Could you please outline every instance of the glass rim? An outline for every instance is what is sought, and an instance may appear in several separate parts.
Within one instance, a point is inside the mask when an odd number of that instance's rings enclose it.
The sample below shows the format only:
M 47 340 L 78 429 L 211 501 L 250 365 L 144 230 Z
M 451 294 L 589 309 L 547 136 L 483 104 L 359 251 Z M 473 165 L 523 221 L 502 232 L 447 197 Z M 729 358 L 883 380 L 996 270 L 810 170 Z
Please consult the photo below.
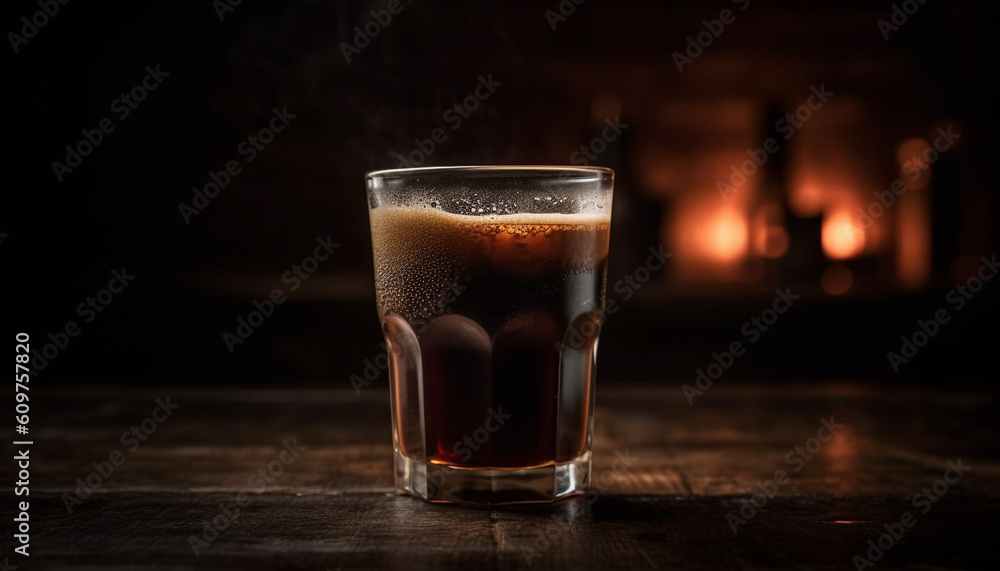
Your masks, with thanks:
M 366 180 L 381 177 L 405 177 L 410 175 L 431 174 L 450 174 L 459 175 L 465 173 L 504 173 L 523 172 L 527 175 L 533 174 L 542 175 L 555 175 L 561 173 L 600 174 L 614 176 L 614 170 L 608 167 L 573 165 L 461 165 L 453 166 L 412 167 L 408 168 L 384 169 L 369 171 L 365 175 Z

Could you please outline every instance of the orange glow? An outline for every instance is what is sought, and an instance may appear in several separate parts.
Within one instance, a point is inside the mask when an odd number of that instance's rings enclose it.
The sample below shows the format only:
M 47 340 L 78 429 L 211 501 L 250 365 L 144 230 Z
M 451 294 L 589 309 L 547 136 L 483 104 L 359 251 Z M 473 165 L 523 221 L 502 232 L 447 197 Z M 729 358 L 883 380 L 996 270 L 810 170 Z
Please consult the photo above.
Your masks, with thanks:
M 825 270 L 821 277 L 821 285 L 823 290 L 830 295 L 841 295 L 849 291 L 853 283 L 853 273 L 846 265 L 838 263 L 832 265 Z
M 864 250 L 865 242 L 864 230 L 855 226 L 850 210 L 839 209 L 825 215 L 822 225 L 822 247 L 826 256 L 832 259 L 847 259 L 858 255 Z
M 903 183 L 907 190 L 920 190 L 927 187 L 931 179 L 932 170 L 928 167 L 924 170 L 914 162 L 908 162 L 901 170 L 899 177 Z
M 791 191 L 789 198 L 789 207 L 796 215 L 802 218 L 810 218 L 820 215 L 823 205 L 823 194 L 821 186 L 815 181 L 806 179 L 793 185 Z
M 753 240 L 753 251 L 762 257 L 774 259 L 783 256 L 787 251 L 789 244 L 789 236 L 784 227 L 785 221 L 785 210 L 777 204 L 764 204 L 757 209 L 751 225 L 751 232 Z
M 747 228 L 745 220 L 736 212 L 727 209 L 717 213 L 706 225 L 701 237 L 703 248 L 711 257 L 721 261 L 731 261 L 745 255 L 747 247 Z
M 901 166 L 906 166 L 909 164 L 915 168 L 920 168 L 925 165 L 926 155 L 924 154 L 929 147 L 929 143 L 925 139 L 916 137 L 912 137 L 902 141 L 897 149 L 897 160 Z
M 747 277 L 747 260 L 750 248 L 751 226 L 747 203 L 753 197 L 749 182 L 724 201 L 714 184 L 685 191 L 679 195 L 674 208 L 667 213 L 668 221 L 663 227 L 664 239 L 669 242 L 676 253 L 677 260 L 674 277 L 681 281 L 706 282 L 744 282 Z M 727 161 L 724 168 L 733 163 Z
M 759 224 L 766 225 L 784 225 L 785 214 L 783 208 L 776 204 L 764 204 L 758 208 L 755 216 Z
M 898 212 L 896 261 L 897 271 L 901 284 L 905 287 L 913 289 L 919 288 L 927 282 L 930 272 L 930 218 L 929 197 L 924 192 L 908 192 L 900 197 L 896 208 Z
M 785 254 L 789 246 L 789 237 L 787 231 L 783 227 L 776 225 L 769 225 L 756 228 L 754 239 L 754 245 L 755 249 L 762 257 L 775 259 L 779 258 Z
M 857 469 L 858 446 L 858 440 L 850 426 L 845 425 L 833 435 L 833 438 L 824 447 L 823 453 L 826 458 L 828 474 L 842 476 L 850 474 Z M 847 479 L 843 478 L 841 482 Z

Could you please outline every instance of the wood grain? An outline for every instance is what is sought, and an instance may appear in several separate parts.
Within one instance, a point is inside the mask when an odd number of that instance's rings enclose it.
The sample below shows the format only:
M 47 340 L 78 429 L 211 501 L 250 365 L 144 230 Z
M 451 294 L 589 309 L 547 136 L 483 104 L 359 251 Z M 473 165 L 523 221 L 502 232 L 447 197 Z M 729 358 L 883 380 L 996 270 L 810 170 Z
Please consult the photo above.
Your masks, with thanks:
M 474 509 L 432 505 L 393 493 L 388 398 L 384 392 L 296 391 L 86 390 L 35 395 L 31 493 L 32 541 L 30 563 L 21 568 L 91 569 L 264 568 L 300 569 L 637 568 L 794 568 L 855 569 L 852 559 L 909 510 L 917 521 L 877 564 L 881 568 L 993 569 L 993 541 L 1000 504 L 1000 437 L 998 401 L 992 394 L 875 389 L 843 384 L 787 386 L 733 385 L 712 389 L 689 406 L 677 386 L 612 388 L 599 392 L 594 445 L 594 481 L 599 492 L 595 502 L 582 499 L 531 509 Z M 116 449 L 126 458 L 89 498 L 68 513 L 62 497 Z M 168 396 L 179 408 L 131 454 L 119 437 L 151 414 L 156 398 Z M 923 514 L 911 498 L 943 476 L 947 463 L 959 459 L 972 468 Z M 789 474 L 774 496 L 734 533 L 729 520 L 780 469 Z M 235 522 L 195 553 L 190 538 L 203 536 L 203 525 L 232 507 L 240 493 L 248 494 Z M 843 426 L 807 460 L 789 462 L 788 455 L 817 435 L 823 419 Z M 284 441 L 304 449 L 269 482 L 251 477 L 280 459 Z M 1 554 L 12 553 L 11 533 L 4 533 Z M 625 471 L 613 463 L 621 454 L 633 459 Z M 1 515 L 7 522 L 14 501 L 7 501 Z M 11 461 L 0 469 L 12 482 Z

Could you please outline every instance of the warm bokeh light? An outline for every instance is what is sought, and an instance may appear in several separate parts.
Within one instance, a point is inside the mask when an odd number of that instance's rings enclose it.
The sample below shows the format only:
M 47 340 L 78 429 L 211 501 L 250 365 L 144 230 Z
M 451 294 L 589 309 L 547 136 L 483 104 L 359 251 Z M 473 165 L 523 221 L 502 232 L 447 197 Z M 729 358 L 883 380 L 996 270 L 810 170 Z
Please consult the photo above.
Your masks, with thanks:
M 811 218 L 820 215 L 823 207 L 823 192 L 819 182 L 803 174 L 802 180 L 794 183 L 791 189 L 789 200 L 789 206 L 792 212 L 797 216 L 803 218 Z
M 777 204 L 766 204 L 759 207 L 753 217 L 751 229 L 753 252 L 762 257 L 774 259 L 783 256 L 788 250 L 790 239 L 785 226 L 785 210 Z
M 731 209 L 724 209 L 715 214 L 708 222 L 701 237 L 704 251 L 712 257 L 721 261 L 731 261 L 745 255 L 747 247 L 747 227 L 744 218 Z
M 677 264 L 675 277 L 682 281 L 706 282 L 736 282 L 747 279 L 745 262 L 749 254 L 751 230 L 747 207 L 748 193 L 741 192 L 732 195 L 729 201 L 723 201 L 716 188 L 705 188 L 698 191 L 689 191 L 677 203 L 675 209 L 668 214 L 670 223 L 664 227 L 669 231 L 665 239 L 675 247 Z
M 825 214 L 822 226 L 822 247 L 825 255 L 832 259 L 847 259 L 858 255 L 864 250 L 865 242 L 865 236 L 864 231 L 856 226 L 849 210 L 845 209 L 837 209 Z
M 823 291 L 831 295 L 841 295 L 849 291 L 853 283 L 853 272 L 845 264 L 836 263 L 825 269 L 821 277 L 821 284 Z
M 925 188 L 929 185 L 932 176 L 932 172 L 929 166 L 925 166 L 925 168 L 914 167 L 912 161 L 905 166 L 901 167 L 899 177 L 908 191 L 913 190 L 921 190 Z
M 680 133 L 707 128 L 727 142 L 693 154 L 663 138 L 656 141 L 656 152 L 643 156 L 644 183 L 658 196 L 669 197 L 671 207 L 665 210 L 663 235 L 679 254 L 675 276 L 681 282 L 754 283 L 767 276 L 765 261 L 786 259 L 791 253 L 810 249 L 817 239 L 824 258 L 832 263 L 863 257 L 889 267 L 901 282 L 913 288 L 924 287 L 930 278 L 928 235 L 931 213 L 910 212 L 920 205 L 903 206 L 909 194 L 926 194 L 932 183 L 932 168 L 941 155 L 940 140 L 961 135 L 960 125 L 952 120 L 942 120 L 905 134 L 858 135 L 874 117 L 861 101 L 828 104 L 797 132 L 794 145 L 789 145 L 783 166 L 775 162 L 741 171 L 741 166 L 750 162 L 754 141 L 747 139 L 760 112 L 740 99 L 680 105 L 673 101 L 660 112 L 663 123 Z M 853 292 L 871 276 L 870 264 L 847 267 L 835 264 L 811 277 L 830 296 Z M 784 167 L 786 175 L 778 180 L 761 173 Z M 886 151 L 897 162 L 886 171 Z M 924 221 L 910 224 L 917 217 Z
M 913 191 L 900 196 L 895 208 L 897 212 L 897 228 L 896 267 L 900 282 L 905 288 L 916 289 L 926 284 L 930 274 L 930 244 L 931 240 L 929 196 L 925 192 Z
M 924 154 L 928 151 L 929 145 L 926 139 L 915 137 L 904 139 L 897 148 L 896 158 L 900 166 L 906 166 L 909 164 L 916 168 L 920 168 L 926 164 L 927 156 Z
M 857 463 L 859 454 L 858 439 L 853 429 L 848 425 L 844 425 L 833 437 L 829 442 L 825 444 L 823 452 L 830 475 L 842 476 L 837 479 L 842 482 L 847 479 L 842 477 L 846 476 L 857 470 Z
M 789 237 L 787 232 L 784 227 L 773 225 L 757 228 L 754 238 L 756 252 L 763 257 L 774 259 L 779 258 L 787 252 L 789 245 Z

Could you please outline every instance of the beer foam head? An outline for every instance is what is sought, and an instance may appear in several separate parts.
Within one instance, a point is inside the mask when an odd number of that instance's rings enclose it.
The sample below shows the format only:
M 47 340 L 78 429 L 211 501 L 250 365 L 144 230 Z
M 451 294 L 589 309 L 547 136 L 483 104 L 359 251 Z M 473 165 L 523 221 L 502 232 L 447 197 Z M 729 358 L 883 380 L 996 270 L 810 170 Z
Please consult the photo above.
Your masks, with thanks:
M 603 213 L 538 213 L 462 215 L 431 208 L 382 206 L 370 210 L 377 291 L 380 315 L 392 311 L 404 314 L 408 319 L 417 320 L 421 316 L 429 318 L 446 308 L 441 300 L 466 280 L 474 280 L 480 275 L 501 273 L 527 274 L 550 271 L 569 273 L 591 272 L 607 255 L 610 215 Z
M 508 215 L 528 212 L 548 214 L 565 213 L 599 213 L 610 210 L 614 173 L 609 169 L 594 167 L 538 166 L 505 166 L 473 167 L 439 167 L 377 171 L 368 173 L 366 177 L 371 208 L 388 206 L 435 209 L 461 215 Z

